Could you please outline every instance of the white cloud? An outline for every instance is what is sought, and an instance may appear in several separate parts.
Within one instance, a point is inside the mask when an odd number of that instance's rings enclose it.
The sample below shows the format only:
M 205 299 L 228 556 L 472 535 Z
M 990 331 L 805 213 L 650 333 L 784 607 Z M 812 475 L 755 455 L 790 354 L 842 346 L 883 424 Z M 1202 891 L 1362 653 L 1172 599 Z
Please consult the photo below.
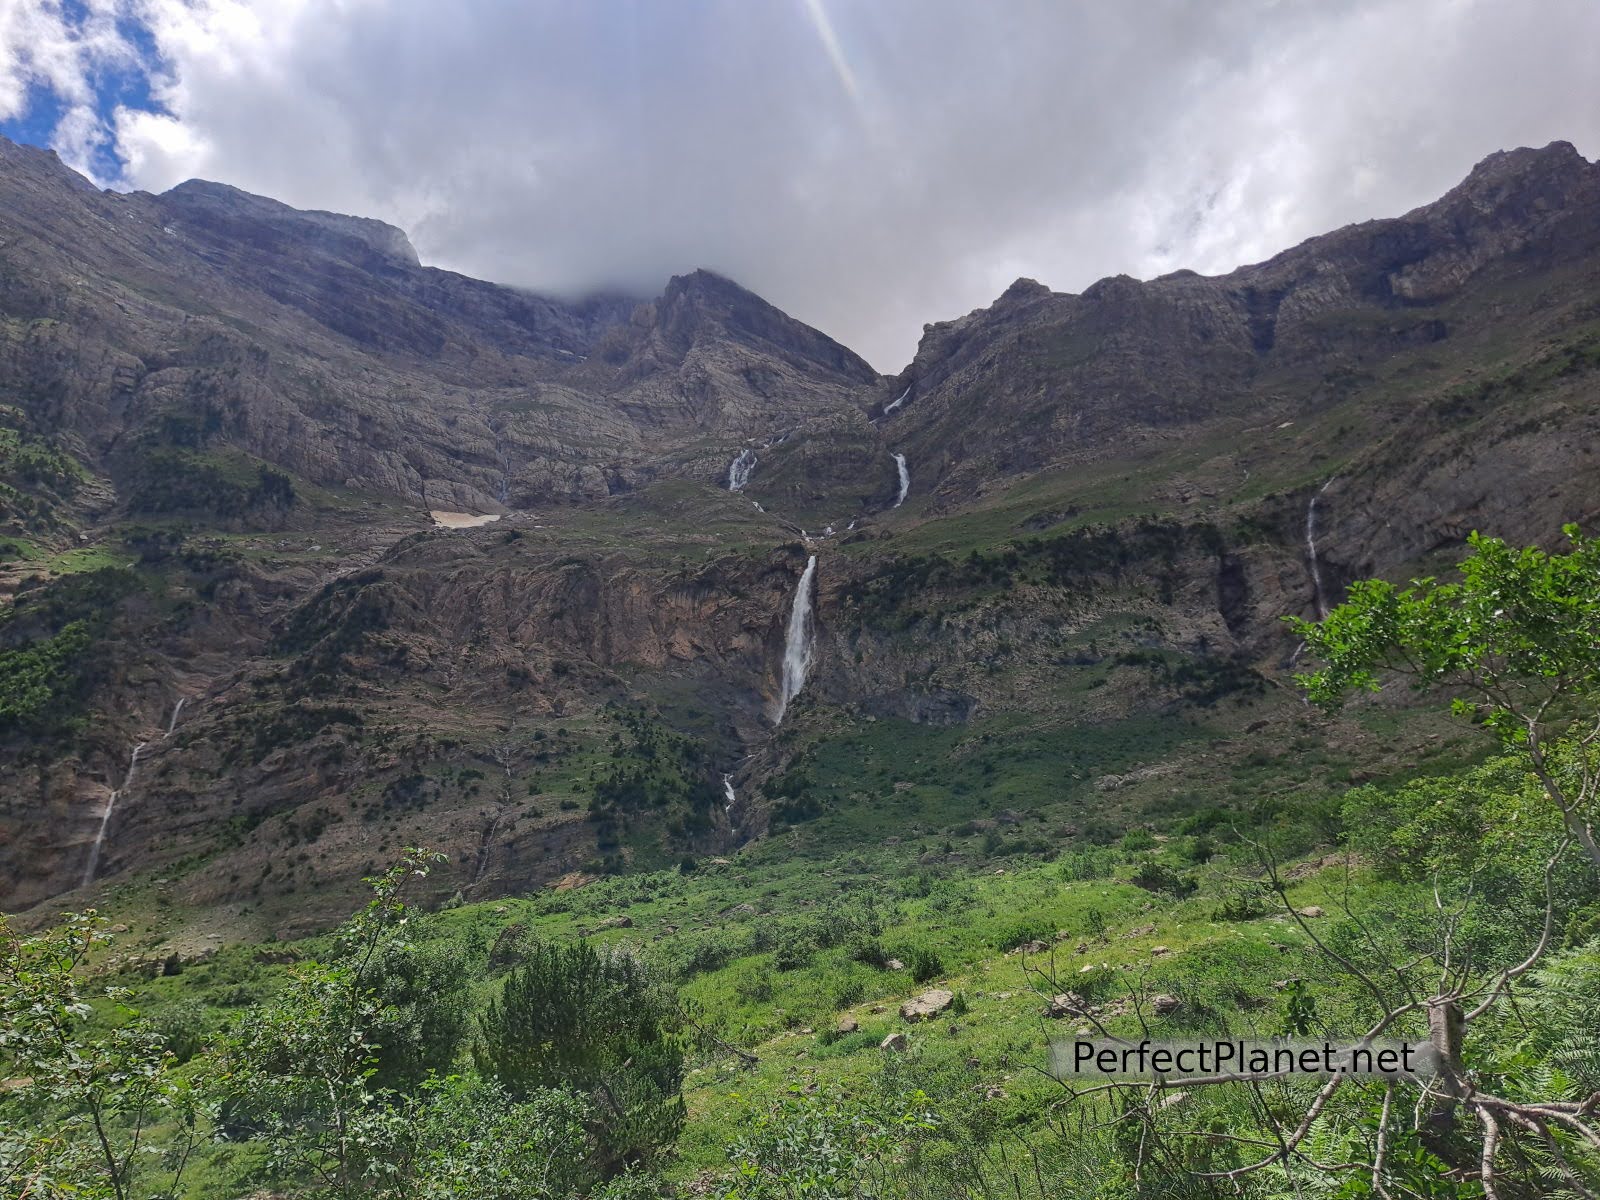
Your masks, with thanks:
M 922 324 L 986 303 L 1018 273 L 1076 291 L 1103 274 L 1226 269 L 1342 223 L 1401 211 L 1438 195 L 1490 150 L 1568 137 L 1592 157 L 1600 147 L 1600 6 L 1589 0 L 1148 0 L 1140 5 L 1003 0 L 977 6 L 950 0 L 691 0 L 669 6 L 650 0 L 524 0 L 128 0 L 151 32 L 164 64 L 154 91 L 171 116 L 118 112 L 113 131 L 132 186 L 159 190 L 194 175 L 222 180 L 296 204 L 384 217 L 408 229 L 425 260 L 505 282 L 567 292 L 610 283 L 653 292 L 668 274 L 704 264 L 724 271 L 894 371 L 909 357 Z M 0 116 L 16 103 L 16 79 L 43 80 L 78 103 L 94 56 L 62 36 L 56 5 L 0 0 Z M 42 20 L 48 33 L 26 57 L 16 49 Z

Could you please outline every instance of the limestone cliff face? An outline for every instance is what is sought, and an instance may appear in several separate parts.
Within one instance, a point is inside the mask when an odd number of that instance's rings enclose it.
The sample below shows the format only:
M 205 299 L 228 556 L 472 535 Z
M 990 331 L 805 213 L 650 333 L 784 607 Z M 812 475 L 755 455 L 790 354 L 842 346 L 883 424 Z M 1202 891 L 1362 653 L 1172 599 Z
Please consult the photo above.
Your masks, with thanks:
M 185 904 L 233 907 L 276 933 L 313 927 L 345 906 L 352 881 L 407 843 L 449 852 L 439 886 L 477 897 L 518 891 L 564 875 L 727 847 L 766 829 L 769 785 L 840 729 L 876 722 L 1073 732 L 1131 718 L 1184 723 L 1225 695 L 1299 718 L 1284 672 L 1295 649 L 1281 618 L 1313 615 L 1354 578 L 1433 570 L 1470 529 L 1551 544 L 1564 521 L 1600 518 L 1600 171 L 1565 145 L 1493 155 L 1443 199 L 1400 218 L 1343 229 L 1221 278 L 1108 279 L 1073 297 L 1021 279 L 985 310 L 929 326 L 913 363 L 894 380 L 722 276 L 702 271 L 670 280 L 658 298 L 549 299 L 419 266 L 402 233 L 376 221 L 296 210 L 216 184 L 188 183 L 163 196 L 101 194 L 46 154 L 0 142 L 0 417 L 78 462 L 82 479 L 0 509 L 0 537 L 29 541 L 30 556 L 0 560 L 0 654 L 35 644 L 70 605 L 72 550 L 113 561 L 76 725 L 47 735 L 0 731 L 9 769 L 0 785 L 0 905 L 51 903 L 77 886 L 103 811 L 142 741 L 138 774 L 108 822 L 95 889 L 160 874 Z M 812 667 L 778 729 L 772 719 L 797 585 L 815 554 Z M 495 525 L 449 532 L 428 527 L 428 508 L 500 514 Z M 755 462 L 742 492 L 726 489 L 729 463 L 744 450 Z M 912 487 L 902 507 L 893 452 L 907 456 Z M 736 776 L 739 807 L 721 811 L 721 775 Z
M 1506 335 L 1508 324 L 1528 332 L 1554 322 L 1502 301 L 1509 290 L 1545 277 L 1549 301 L 1564 304 L 1573 323 L 1600 270 L 1600 165 L 1587 163 L 1568 143 L 1492 155 L 1444 198 L 1401 217 L 1357 225 L 1311 240 L 1264 263 L 1211 279 L 1185 271 L 1143 283 L 1124 276 L 1102 280 L 1080 295 L 1055 294 L 1031 280 L 1019 280 L 989 308 L 927 327 L 915 359 L 900 378 L 912 397 L 883 422 L 945 496 L 962 497 L 993 477 L 1126 455 L 1127 451 L 1242 427 L 1308 417 L 1336 405 L 1390 361 L 1469 362 L 1484 342 Z
M 676 475 L 708 477 L 744 443 L 828 413 L 856 411 L 877 375 L 857 356 L 726 280 L 702 271 L 672 282 L 654 303 L 613 295 L 561 301 L 420 266 L 403 233 L 379 222 L 327 213 L 307 213 L 221 185 L 194 181 L 161 195 L 98 193 L 45 152 L 0 144 L 0 267 L 0 385 L 96 459 L 158 439 L 175 418 L 204 428 L 207 447 L 240 450 L 322 486 L 384 493 L 423 506 L 499 511 L 510 505 L 592 499 Z

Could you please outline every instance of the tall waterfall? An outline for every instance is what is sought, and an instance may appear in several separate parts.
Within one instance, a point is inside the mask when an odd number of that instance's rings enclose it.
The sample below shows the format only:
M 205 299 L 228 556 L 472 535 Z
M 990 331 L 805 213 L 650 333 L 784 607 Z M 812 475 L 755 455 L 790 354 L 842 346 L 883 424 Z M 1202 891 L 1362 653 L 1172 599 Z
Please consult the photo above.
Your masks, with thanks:
M 756 451 L 746 448 L 729 465 L 727 483 L 728 490 L 739 493 L 747 483 L 757 463 Z
M 725 811 L 730 812 L 736 801 L 736 794 L 732 782 L 732 774 L 722 774 L 721 779 L 725 797 Z
M 781 724 L 789 704 L 802 688 L 811 663 L 812 649 L 811 617 L 813 584 L 818 557 L 811 555 L 796 590 L 786 636 L 780 694 L 774 711 L 774 724 Z
M 114 809 L 119 798 L 133 783 L 140 755 L 148 743 L 140 742 L 133 748 L 127 772 L 120 788 L 112 792 L 106 803 L 101 819 L 81 881 L 82 886 L 86 886 L 93 882 L 98 866 L 103 844 Z
M 899 479 L 899 493 L 892 507 L 899 508 L 906 498 L 910 485 L 910 477 L 904 454 L 893 452 L 892 457 L 896 463 Z
M 895 400 L 884 408 L 883 415 L 887 416 L 890 413 L 901 407 L 909 396 L 913 385 L 909 384 L 904 392 Z
M 1322 493 L 1329 487 L 1336 477 L 1331 477 L 1312 496 L 1308 504 L 1305 532 L 1305 538 L 1312 584 L 1315 618 L 1319 621 L 1327 615 L 1327 608 L 1316 548 L 1316 514 L 1317 502 Z
M 180 697 L 175 704 L 169 722 L 168 726 L 163 736 L 163 740 L 170 737 L 174 731 L 177 722 L 186 702 L 186 698 Z

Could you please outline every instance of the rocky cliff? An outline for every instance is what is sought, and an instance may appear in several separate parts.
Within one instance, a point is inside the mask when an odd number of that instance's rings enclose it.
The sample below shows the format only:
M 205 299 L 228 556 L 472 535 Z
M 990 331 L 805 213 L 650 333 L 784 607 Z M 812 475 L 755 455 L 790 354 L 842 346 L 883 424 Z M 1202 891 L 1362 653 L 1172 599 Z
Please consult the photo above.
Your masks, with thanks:
M 73 889 L 147 889 L 255 932 L 309 929 L 343 904 L 349 881 L 402 845 L 426 842 L 452 855 L 440 886 L 479 897 L 702 853 L 777 830 L 852 829 L 855 812 L 892 809 L 907 829 L 933 833 L 1050 782 L 1089 824 L 1110 819 L 1099 779 L 1188 779 L 1182 798 L 1158 781 L 1118 791 L 1122 820 L 1143 804 L 1240 803 L 1252 729 L 1279 725 L 1369 775 L 1392 749 L 1310 725 L 1286 675 L 1296 650 L 1280 618 L 1324 610 L 1352 578 L 1439 568 L 1471 528 L 1543 543 L 1600 508 L 1592 446 L 1600 427 L 1600 170 L 1564 144 L 1491 156 L 1435 205 L 1335 232 L 1228 275 L 1104 280 L 1077 297 L 1019 280 L 989 308 L 928 328 L 913 362 L 894 379 L 730 281 L 704 271 L 671 280 L 658 298 L 543 298 L 421 266 L 402 233 L 375 221 L 296 210 L 216 184 L 188 183 L 162 196 L 99 193 L 45 153 L 0 142 L 0 587 L 0 672 L 14 690 L 0 709 L 0 905 L 61 904 Z M 774 724 L 797 587 L 816 554 L 805 688 Z M 497 516 L 477 529 L 435 529 L 428 509 Z

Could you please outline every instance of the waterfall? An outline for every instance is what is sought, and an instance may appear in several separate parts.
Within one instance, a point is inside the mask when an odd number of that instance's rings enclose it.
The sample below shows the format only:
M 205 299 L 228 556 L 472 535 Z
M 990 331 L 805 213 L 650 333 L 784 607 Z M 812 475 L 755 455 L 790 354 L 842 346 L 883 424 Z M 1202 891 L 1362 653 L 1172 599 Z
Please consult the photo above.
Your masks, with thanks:
M 1327 616 L 1327 610 L 1316 545 L 1316 512 L 1317 502 L 1322 493 L 1329 487 L 1336 477 L 1331 477 L 1311 496 L 1307 509 L 1305 537 L 1313 589 L 1314 614 L 1317 621 Z
M 174 731 L 175 727 L 186 701 L 186 698 L 180 697 L 176 702 L 169 720 L 169 724 L 163 736 L 163 740 L 170 737 Z
M 904 454 L 893 452 L 892 457 L 896 463 L 899 479 L 899 493 L 892 507 L 897 508 L 903 503 L 908 493 L 910 485 L 910 477 Z
M 723 774 L 721 778 L 725 799 L 725 812 L 730 812 L 736 801 L 736 794 L 732 782 L 732 774 Z
M 886 416 L 900 407 L 910 395 L 912 385 L 909 383 L 904 392 L 883 410 L 883 415 Z
M 811 627 L 812 591 L 817 559 L 816 555 L 811 555 L 797 587 L 786 634 L 780 695 L 775 706 L 774 725 L 781 724 L 789 704 L 801 690 L 811 663 L 812 649 Z
M 82 886 L 88 886 L 93 880 L 97 870 L 103 844 L 114 809 L 119 798 L 133 783 L 140 755 L 148 743 L 140 741 L 133 749 L 126 774 L 121 787 L 112 792 L 106 803 L 82 878 Z
M 754 450 L 746 448 L 729 465 L 727 480 L 728 491 L 739 492 L 747 484 L 754 468 L 757 464 L 757 457 Z

